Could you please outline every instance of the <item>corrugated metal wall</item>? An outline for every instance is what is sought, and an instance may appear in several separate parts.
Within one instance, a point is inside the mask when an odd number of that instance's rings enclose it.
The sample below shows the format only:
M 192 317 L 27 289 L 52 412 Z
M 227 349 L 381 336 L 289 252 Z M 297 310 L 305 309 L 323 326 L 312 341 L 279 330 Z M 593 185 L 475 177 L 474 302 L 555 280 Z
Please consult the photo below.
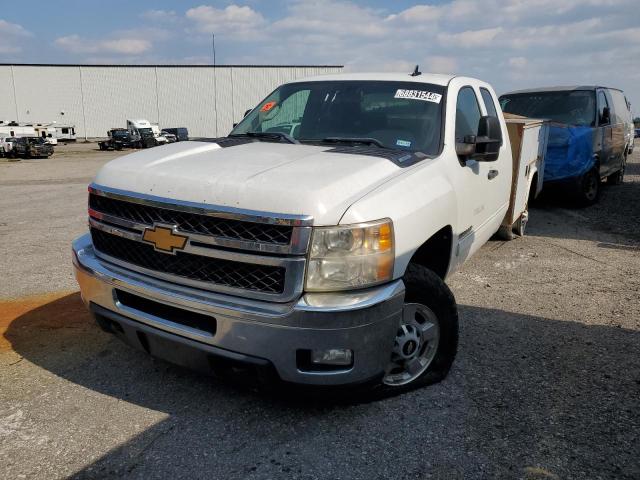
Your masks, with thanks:
M 0 119 L 21 122 L 53 122 L 75 124 L 78 137 L 104 137 L 111 127 L 125 127 L 125 119 L 144 118 L 163 127 L 188 127 L 191 136 L 213 136 L 226 135 L 234 123 L 239 121 L 246 110 L 253 107 L 279 84 L 300 77 L 340 72 L 341 67 L 309 66 L 291 67 L 229 66 L 207 67 L 179 66 L 63 66 L 0 65 Z

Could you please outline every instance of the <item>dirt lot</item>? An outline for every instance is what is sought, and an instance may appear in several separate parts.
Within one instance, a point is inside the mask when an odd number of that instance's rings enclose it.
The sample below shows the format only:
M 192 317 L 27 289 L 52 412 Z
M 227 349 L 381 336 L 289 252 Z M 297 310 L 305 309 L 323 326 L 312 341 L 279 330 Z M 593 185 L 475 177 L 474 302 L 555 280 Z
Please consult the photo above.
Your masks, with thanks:
M 532 210 L 528 237 L 510 242 L 492 241 L 449 281 L 460 305 L 461 337 L 458 359 L 448 379 L 439 385 L 379 402 L 356 405 L 303 405 L 241 390 L 134 352 L 97 328 L 88 318 L 77 293 L 70 267 L 70 241 L 86 229 L 86 186 L 97 169 L 115 153 L 97 151 L 93 145 L 60 146 L 52 159 L 0 164 L 0 403 L 0 478 L 101 478 L 117 476 L 136 478 L 361 478 L 365 479 L 412 478 L 639 479 L 640 467 L 640 147 L 629 165 L 625 185 L 605 188 L 600 205 L 580 210 L 567 209 L 555 198 Z

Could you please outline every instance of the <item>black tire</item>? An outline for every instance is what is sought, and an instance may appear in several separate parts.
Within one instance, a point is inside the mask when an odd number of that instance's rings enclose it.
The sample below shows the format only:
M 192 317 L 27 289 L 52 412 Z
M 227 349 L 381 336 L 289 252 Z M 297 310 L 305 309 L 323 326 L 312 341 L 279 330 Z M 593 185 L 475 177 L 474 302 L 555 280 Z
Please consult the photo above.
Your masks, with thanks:
M 607 177 L 607 184 L 612 185 L 618 185 L 622 184 L 624 180 L 624 176 L 626 168 L 627 156 L 627 152 L 622 156 L 622 160 L 620 170 L 608 176 Z
M 405 304 L 414 303 L 424 305 L 434 313 L 439 325 L 439 341 L 435 355 L 428 367 L 422 374 L 404 385 L 387 385 L 382 378 L 381 383 L 373 388 L 374 397 L 394 395 L 439 382 L 445 378 L 449 371 L 456 356 L 458 341 L 458 317 L 456 301 L 452 292 L 440 277 L 432 271 L 421 265 L 410 263 L 403 278 L 406 290 L 405 295 Z
M 525 210 L 516 221 L 513 226 L 513 230 L 520 238 L 525 236 L 526 227 L 528 222 L 528 210 Z
M 514 239 L 515 235 L 513 231 L 513 225 L 501 225 L 497 233 L 496 232 L 497 237 L 501 239 L 501 240 L 510 241 Z
M 579 178 L 576 184 L 575 200 L 578 206 L 583 207 L 590 206 L 598 202 L 601 190 L 601 181 L 599 172 L 599 168 L 597 165 Z

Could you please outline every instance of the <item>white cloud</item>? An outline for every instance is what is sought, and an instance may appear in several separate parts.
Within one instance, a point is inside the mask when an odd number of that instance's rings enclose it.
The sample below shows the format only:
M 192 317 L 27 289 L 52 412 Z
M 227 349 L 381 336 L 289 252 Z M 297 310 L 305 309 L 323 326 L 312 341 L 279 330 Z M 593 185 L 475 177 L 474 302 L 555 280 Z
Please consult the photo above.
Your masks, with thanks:
M 430 56 L 426 58 L 424 63 L 423 70 L 433 73 L 439 73 L 450 74 L 455 73 L 458 69 L 458 63 L 455 58 L 451 57 L 441 56 Z
M 8 22 L 0 18 L 0 53 L 5 54 L 15 54 L 21 52 L 23 49 L 23 42 L 34 35 L 22 26 L 18 24 Z
M 72 54 L 100 54 L 104 53 L 108 54 L 137 55 L 147 52 L 152 48 L 152 43 L 148 40 L 137 38 L 120 38 L 100 40 L 97 41 L 86 39 L 75 34 L 66 36 L 55 39 L 55 45 Z
M 8 22 L 0 18 L 0 35 L 4 38 L 5 36 L 16 37 L 29 37 L 33 35 L 32 33 L 27 30 L 21 25 Z
M 472 48 L 485 47 L 494 45 L 496 37 L 504 30 L 500 27 L 492 28 L 478 30 L 470 30 L 457 33 L 442 33 L 437 35 L 437 39 L 442 46 L 449 48 Z
M 255 38 L 260 29 L 266 22 L 263 16 L 258 12 L 247 6 L 240 6 L 232 4 L 223 9 L 219 9 L 208 5 L 203 5 L 187 10 L 185 16 L 189 20 L 194 24 L 196 32 L 209 35 L 213 33 L 225 33 L 237 39 L 244 39 L 246 40 Z
M 394 21 L 401 20 L 407 23 L 414 23 L 412 24 L 436 21 L 443 15 L 443 9 L 439 7 L 430 5 L 416 5 L 398 13 L 389 15 L 385 20 L 388 21 Z

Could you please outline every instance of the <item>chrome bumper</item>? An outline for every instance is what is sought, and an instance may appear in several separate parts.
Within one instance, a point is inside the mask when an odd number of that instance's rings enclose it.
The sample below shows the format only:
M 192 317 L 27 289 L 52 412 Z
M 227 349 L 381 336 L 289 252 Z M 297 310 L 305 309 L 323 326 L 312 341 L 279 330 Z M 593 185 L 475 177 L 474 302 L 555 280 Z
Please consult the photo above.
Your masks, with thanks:
M 117 324 L 116 334 L 129 344 L 159 357 L 194 368 L 211 363 L 209 357 L 218 357 L 258 364 L 271 364 L 282 380 L 302 384 L 339 385 L 363 382 L 382 374 L 389 360 L 397 328 L 401 318 L 405 287 L 401 280 L 368 290 L 335 294 L 306 294 L 294 302 L 283 304 L 234 297 L 180 286 L 125 269 L 97 258 L 94 252 L 89 235 L 84 235 L 73 242 L 73 260 L 76 278 L 80 287 L 83 300 L 95 316 Z M 117 289 L 168 306 L 213 317 L 217 323 L 214 335 L 122 304 L 118 299 Z M 307 371 L 299 367 L 298 352 L 304 350 L 346 348 L 353 350 L 353 365 L 325 371 Z

